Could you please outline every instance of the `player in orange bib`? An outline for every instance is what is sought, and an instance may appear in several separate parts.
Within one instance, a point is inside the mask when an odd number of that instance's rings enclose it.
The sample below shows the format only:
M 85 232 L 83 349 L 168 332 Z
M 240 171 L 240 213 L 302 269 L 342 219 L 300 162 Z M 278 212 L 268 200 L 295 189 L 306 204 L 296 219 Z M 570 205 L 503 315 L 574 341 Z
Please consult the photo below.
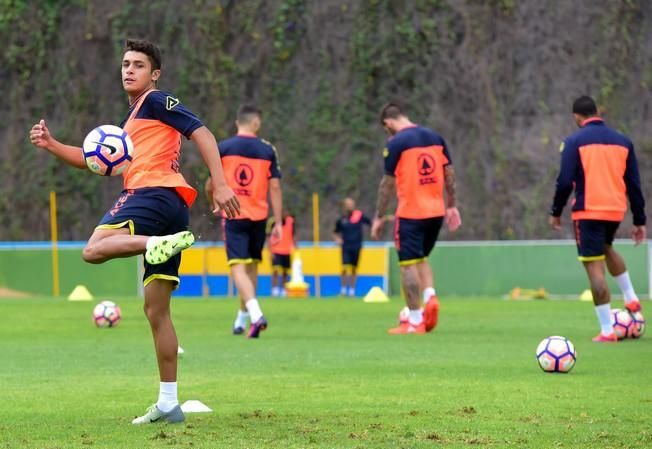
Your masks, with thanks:
M 282 234 L 281 238 L 276 238 L 271 234 L 275 226 L 275 221 L 272 217 L 268 222 L 269 247 L 272 258 L 272 268 L 271 293 L 273 297 L 286 296 L 286 292 L 284 287 L 289 278 L 288 276 L 291 268 L 291 257 L 292 253 L 296 247 L 295 236 L 295 217 L 283 211 Z
M 462 223 L 456 204 L 454 171 L 447 146 L 443 138 L 433 131 L 410 121 L 397 104 L 390 103 L 383 108 L 381 114 L 381 123 L 390 136 L 384 153 L 385 163 L 385 173 L 379 185 L 376 215 L 372 225 L 372 237 L 379 238 L 391 196 L 396 192 L 397 202 L 395 225 L 395 245 L 398 252 L 402 285 L 406 296 L 406 302 L 409 309 L 409 319 L 395 328 L 388 330 L 390 334 L 426 333 L 434 329 L 438 322 L 439 304 L 434 285 L 432 272 L 428 261 L 428 257 L 436 242 L 444 218 L 449 230 L 454 232 Z M 421 290 L 425 306 L 422 311 L 419 295 Z M 448 196 L 444 202 L 444 188 Z
M 83 257 L 86 262 L 97 264 L 116 258 L 145 254 L 144 297 L 144 310 L 152 331 L 160 376 L 159 399 L 144 415 L 133 420 L 133 425 L 164 421 L 181 423 L 185 418 L 177 399 L 177 358 L 178 342 L 170 314 L 171 293 L 179 283 L 178 271 L 182 250 L 193 244 L 195 238 L 188 230 L 188 209 L 195 200 L 196 192 L 185 180 L 179 170 L 179 160 L 181 136 L 187 137 L 195 143 L 210 171 L 213 181 L 212 203 L 215 210 L 222 210 L 229 218 L 238 214 L 239 204 L 233 192 L 226 184 L 223 170 L 216 149 L 216 140 L 209 130 L 173 96 L 156 89 L 161 72 L 161 55 L 159 49 L 149 41 L 127 40 L 122 62 L 122 82 L 129 99 L 130 110 L 121 125 L 133 140 L 134 150 L 132 163 L 124 173 L 124 190 L 114 206 L 105 214 L 83 250 Z M 87 168 L 81 147 L 62 144 L 52 136 L 44 120 L 31 127 L 30 138 L 34 145 L 48 151 L 68 164 L 81 169 Z
M 261 331 L 267 329 L 269 323 L 263 314 L 256 296 L 257 278 L 257 267 L 262 258 L 262 252 L 266 237 L 266 225 L 269 209 L 267 197 L 269 193 L 275 223 L 270 238 L 282 239 L 282 194 L 280 178 L 281 174 L 276 150 L 271 144 L 256 136 L 262 124 L 262 112 L 254 105 L 242 105 L 238 110 L 236 123 L 237 135 L 220 142 L 219 149 L 227 183 L 241 199 L 241 213 L 237 218 L 225 216 L 223 222 L 228 265 L 240 298 L 240 307 L 233 328 L 233 334 L 238 335 L 243 334 L 247 319 L 251 322 L 248 333 L 248 338 L 258 338 Z M 207 195 L 212 196 L 212 183 L 209 177 L 206 187 Z

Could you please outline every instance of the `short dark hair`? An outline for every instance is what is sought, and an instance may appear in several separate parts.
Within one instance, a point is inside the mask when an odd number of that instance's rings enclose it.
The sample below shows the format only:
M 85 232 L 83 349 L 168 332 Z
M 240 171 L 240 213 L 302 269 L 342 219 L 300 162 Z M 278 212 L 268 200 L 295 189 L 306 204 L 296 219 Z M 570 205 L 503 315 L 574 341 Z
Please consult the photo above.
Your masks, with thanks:
M 238 122 L 243 123 L 249 123 L 256 117 L 260 119 L 262 118 L 262 113 L 261 109 L 256 106 L 252 104 L 243 104 L 239 106 L 237 113 L 237 118 Z
M 576 99 L 573 104 L 572 111 L 574 113 L 586 117 L 597 115 L 598 111 L 595 101 L 590 97 L 585 95 Z
M 381 110 L 380 118 L 380 122 L 384 125 L 384 120 L 389 119 L 396 119 L 404 115 L 402 107 L 396 103 L 392 102 L 385 104 Z
M 151 42 L 146 40 L 134 39 L 127 39 L 125 43 L 125 51 L 134 51 L 143 53 L 147 55 L 149 59 L 152 66 L 152 70 L 157 70 L 161 69 L 161 54 L 159 48 L 155 44 Z

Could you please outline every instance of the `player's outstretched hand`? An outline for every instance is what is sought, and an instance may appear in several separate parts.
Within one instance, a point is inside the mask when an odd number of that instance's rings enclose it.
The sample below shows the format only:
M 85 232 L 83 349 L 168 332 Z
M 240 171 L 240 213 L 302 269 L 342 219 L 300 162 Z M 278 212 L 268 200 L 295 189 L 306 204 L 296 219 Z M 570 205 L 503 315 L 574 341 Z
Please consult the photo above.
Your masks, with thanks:
M 456 207 L 446 208 L 446 218 L 445 218 L 448 230 L 454 232 L 461 226 L 462 222 L 461 217 L 459 211 Z
M 383 218 L 375 217 L 372 223 L 371 231 L 371 235 L 373 239 L 378 240 L 382 231 L 384 225 L 384 221 Z
M 42 118 L 38 123 L 33 126 L 30 131 L 30 139 L 33 145 L 39 148 L 47 149 L 54 140 L 50 133 L 48 128 L 45 122 Z
M 561 217 L 550 216 L 549 219 L 549 223 L 551 227 L 555 230 L 560 230 L 561 228 Z
M 227 218 L 234 218 L 240 214 L 240 205 L 239 201 L 231 188 L 230 188 L 226 184 L 219 186 L 213 190 L 213 212 L 216 216 L 221 210 L 226 214 Z
M 635 244 L 635 246 L 637 246 L 645 241 L 646 237 L 646 227 L 644 226 L 634 226 L 632 230 L 632 238 Z

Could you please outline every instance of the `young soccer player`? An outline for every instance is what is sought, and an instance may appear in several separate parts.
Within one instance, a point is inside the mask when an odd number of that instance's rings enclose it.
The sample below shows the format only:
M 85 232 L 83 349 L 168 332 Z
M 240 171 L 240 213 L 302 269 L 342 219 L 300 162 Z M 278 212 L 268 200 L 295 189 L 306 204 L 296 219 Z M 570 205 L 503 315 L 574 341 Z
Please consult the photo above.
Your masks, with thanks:
M 257 137 L 262 121 L 262 112 L 254 105 L 241 105 L 236 118 L 237 135 L 219 143 L 219 150 L 227 183 L 241 197 L 241 215 L 237 218 L 226 216 L 223 222 L 228 264 L 240 298 L 240 307 L 233 328 L 234 335 L 243 334 L 248 318 L 251 322 L 248 333 L 248 338 L 258 338 L 261 332 L 267 328 L 268 323 L 256 298 L 257 274 L 257 265 L 261 260 L 266 234 L 266 221 L 268 216 L 269 206 L 267 199 L 268 190 L 275 222 L 272 232 L 272 238 L 278 239 L 282 238 L 282 203 L 281 176 L 276 149 L 269 143 Z M 205 190 L 210 199 L 213 193 L 213 183 L 209 177 Z
M 410 312 L 408 321 L 395 328 L 389 330 L 389 334 L 421 334 L 432 331 L 438 323 L 439 303 L 434 286 L 432 271 L 428 262 L 428 257 L 435 244 L 444 218 L 450 231 L 456 231 L 461 224 L 460 214 L 456 206 L 455 185 L 455 176 L 448 148 L 442 137 L 428 128 L 414 124 L 403 112 L 399 105 L 391 103 L 382 108 L 381 123 L 390 136 L 385 153 L 385 173 L 379 185 L 376 216 L 372 225 L 372 236 L 378 239 L 384 223 L 383 219 L 391 196 L 396 192 L 398 200 L 395 223 L 395 244 L 399 258 L 401 280 Z M 425 305 L 422 312 L 419 296 L 420 289 Z M 448 200 L 444 203 L 444 187 Z
M 623 259 L 612 246 L 615 234 L 626 212 L 628 198 L 633 216 L 632 238 L 637 246 L 646 239 L 646 226 L 645 203 L 641 189 L 637 162 L 633 144 L 627 137 L 606 126 L 599 114 L 594 100 L 586 95 L 574 101 L 572 111 L 579 130 L 565 139 L 561 148 L 561 165 L 549 221 L 551 226 L 557 230 L 561 228 L 561 214 L 571 193 L 575 190 L 575 198 L 572 215 L 579 257 L 588 275 L 601 332 L 592 341 L 597 342 L 618 342 L 613 330 L 610 312 L 610 294 L 605 275 L 605 267 L 616 280 L 623 293 L 626 309 L 633 313 L 640 310 L 641 306 L 633 287 Z
M 289 279 L 288 275 L 291 267 L 291 256 L 292 252 L 296 246 L 295 237 L 295 220 L 293 216 L 285 212 L 283 213 L 282 236 L 278 239 L 271 234 L 275 224 L 275 220 L 271 218 L 268 224 L 269 246 L 272 257 L 272 277 L 271 281 L 272 285 L 271 292 L 273 297 L 285 296 L 286 294 L 284 286 Z
M 177 399 L 177 358 L 178 342 L 170 314 L 171 293 L 179 283 L 178 270 L 181 258 L 180 252 L 194 243 L 194 236 L 188 230 L 189 209 L 198 194 L 184 179 L 179 170 L 180 136 L 185 136 L 195 143 L 211 173 L 213 190 L 212 202 L 215 210 L 222 210 L 229 218 L 238 214 L 240 204 L 233 192 L 226 184 L 220 161 L 216 151 L 216 140 L 208 129 L 172 95 L 156 89 L 161 73 L 161 56 L 158 47 L 145 40 L 127 40 L 122 61 L 122 83 L 129 100 L 130 109 L 121 125 L 132 139 L 134 146 L 133 162 L 124 173 L 124 190 L 115 204 L 103 217 L 91 236 L 83 251 L 83 259 L 89 263 L 98 264 L 114 258 L 145 254 L 144 295 L 144 309 L 152 331 L 160 378 L 159 400 L 142 416 L 134 419 L 132 424 L 142 424 L 161 421 L 182 422 L 185 418 Z M 61 143 L 51 135 L 45 119 L 31 127 L 30 138 L 34 145 L 47 151 L 72 166 L 87 169 L 81 148 Z
M 357 268 L 361 249 L 363 241 L 363 225 L 371 226 L 371 220 L 359 210 L 355 206 L 355 201 L 351 198 L 345 198 L 342 203 L 343 211 L 343 215 L 337 220 L 334 231 L 333 237 L 335 241 L 341 248 L 342 271 L 341 272 L 341 296 L 355 296 L 355 291 Z

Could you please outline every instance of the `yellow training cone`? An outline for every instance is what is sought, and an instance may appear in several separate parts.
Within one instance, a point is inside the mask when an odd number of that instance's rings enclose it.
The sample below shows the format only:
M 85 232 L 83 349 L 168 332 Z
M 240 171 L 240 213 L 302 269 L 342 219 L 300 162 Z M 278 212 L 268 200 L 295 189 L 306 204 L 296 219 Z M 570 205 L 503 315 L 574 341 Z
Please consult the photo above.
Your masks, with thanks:
M 389 302 L 389 299 L 383 290 L 379 287 L 376 286 L 371 288 L 365 296 L 363 300 L 366 303 L 380 303 Z
M 582 301 L 593 301 L 593 297 L 592 293 L 590 289 L 585 289 L 581 294 L 579 298 Z
M 68 300 L 73 301 L 92 301 L 93 297 L 87 288 L 83 285 L 77 285 L 73 290 L 68 297 Z

